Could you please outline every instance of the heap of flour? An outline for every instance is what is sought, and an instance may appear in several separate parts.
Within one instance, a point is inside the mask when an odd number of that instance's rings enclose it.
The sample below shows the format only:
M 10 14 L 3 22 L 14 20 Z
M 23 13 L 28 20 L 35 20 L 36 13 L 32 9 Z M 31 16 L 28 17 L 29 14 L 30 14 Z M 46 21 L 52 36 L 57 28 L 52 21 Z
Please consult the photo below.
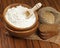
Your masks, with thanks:
M 18 28 L 26 28 L 31 26 L 36 22 L 36 18 L 34 12 L 30 12 L 32 13 L 32 16 L 31 17 L 27 19 L 26 16 L 27 18 L 26 14 L 23 14 L 29 9 L 25 7 L 24 7 L 20 5 L 20 6 L 13 7 L 8 9 L 5 16 L 6 20 L 12 25 Z

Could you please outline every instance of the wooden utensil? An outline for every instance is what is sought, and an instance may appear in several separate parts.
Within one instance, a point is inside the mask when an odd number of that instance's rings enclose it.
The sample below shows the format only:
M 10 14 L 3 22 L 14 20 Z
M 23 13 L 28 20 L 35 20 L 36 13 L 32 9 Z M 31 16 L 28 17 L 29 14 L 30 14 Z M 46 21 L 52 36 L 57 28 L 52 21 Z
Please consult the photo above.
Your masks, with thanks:
M 33 12 L 34 12 L 39 9 L 42 5 L 41 3 L 37 3 L 33 8 L 27 10 L 25 13 L 28 19 L 30 16 L 32 16 Z

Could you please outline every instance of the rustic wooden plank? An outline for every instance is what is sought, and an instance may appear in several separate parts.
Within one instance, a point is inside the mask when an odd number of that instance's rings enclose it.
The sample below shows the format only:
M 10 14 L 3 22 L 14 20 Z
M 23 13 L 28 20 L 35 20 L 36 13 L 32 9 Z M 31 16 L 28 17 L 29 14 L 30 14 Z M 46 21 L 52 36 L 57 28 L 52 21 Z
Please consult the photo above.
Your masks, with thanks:
M 46 48 L 49 48 L 47 47 L 52 48 L 50 43 L 49 42 L 45 42 L 46 46 Z
M 59 10 L 60 12 L 60 8 L 59 5 L 60 5 L 57 1 L 53 0 L 55 7 L 56 5 L 57 10 Z M 60 2 L 60 1 L 59 0 L 59 2 Z
M 4 48 L 9 48 L 8 42 L 7 41 L 7 37 L 5 35 L 5 28 L 1 27 L 1 34 L 2 46 Z M 0 23 L 1 23 L 1 22 L 0 21 Z M 2 26 L 2 25 L 1 24 L 1 26 Z
M 46 46 L 45 42 L 41 41 L 39 41 L 39 44 L 41 48 L 46 48 Z
M 15 0 L 11 0 L 12 5 L 13 4 L 17 2 Z
M 14 39 L 12 37 L 8 36 L 8 42 L 9 48 L 15 48 Z
M 39 44 L 37 40 L 33 40 L 32 43 L 33 43 L 33 47 L 36 48 L 40 48 Z
M 34 2 L 35 1 L 30 0 L 31 4 L 30 6 L 33 7 L 35 5 Z
M 60 46 L 57 44 L 51 42 L 50 45 L 51 43 L 52 48 L 60 48 Z
M 0 29 L 0 48 L 2 48 L 1 29 Z M 0 25 L 1 26 L 1 24 Z M 1 28 L 1 27 L 0 27 Z
M 20 42 L 20 48 L 27 48 L 26 40 L 22 39 L 21 38 L 19 44 Z
M 49 6 L 49 2 L 47 0 L 43 0 L 45 4 L 45 6 Z
M 1 0 L 2 6 L 2 12 L 4 9 L 7 5 L 7 4 L 6 0 Z
M 27 40 L 15 38 L 14 43 L 15 41 L 15 47 L 18 48 L 27 48 L 26 41 Z
M 56 0 L 56 4 L 57 3 L 59 8 L 60 8 L 59 5 L 60 7 L 60 0 Z M 59 10 L 59 11 L 60 11 L 60 10 Z
M 24 1 L 22 0 L 22 3 L 26 4 L 30 6 L 31 6 L 35 3 L 31 4 L 33 1 L 33 0 L 32 1 L 31 3 L 31 0 L 26 0 Z M 20 1 L 21 3 L 21 0 Z
M 20 1 L 22 2 L 22 0 L 17 0 L 15 0 L 16 3 L 20 3 Z
M 57 9 L 57 8 L 53 0 L 47 0 L 49 4 L 49 6 L 54 8 Z
M 2 44 L 1 37 L 0 38 L 0 48 L 2 48 Z
M 50 43 L 45 41 L 40 40 L 39 43 L 40 47 L 43 48 L 52 48 Z
M 1 7 L 2 9 L 1 0 L 0 1 L 0 14 L 2 12 Z
M 27 48 L 33 48 L 32 40 L 26 40 L 27 46 Z
M 13 3 L 10 2 L 12 1 L 10 0 L 11 1 L 6 0 L 7 2 L 7 6 Z
M 16 39 L 14 40 L 15 44 L 15 48 L 20 48 L 20 40 Z

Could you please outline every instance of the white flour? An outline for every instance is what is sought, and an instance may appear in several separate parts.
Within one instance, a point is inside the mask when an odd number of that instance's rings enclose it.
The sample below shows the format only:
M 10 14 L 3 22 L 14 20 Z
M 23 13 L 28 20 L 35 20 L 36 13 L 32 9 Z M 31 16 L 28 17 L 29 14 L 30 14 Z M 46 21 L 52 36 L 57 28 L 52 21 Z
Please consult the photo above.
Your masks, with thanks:
M 32 26 L 36 21 L 36 18 L 34 12 L 32 12 L 33 14 L 30 18 L 26 19 L 26 14 L 23 14 L 29 9 L 25 7 L 24 7 L 20 5 L 20 6 L 13 7 L 8 9 L 5 16 L 6 20 L 12 25 L 18 28 L 24 28 Z

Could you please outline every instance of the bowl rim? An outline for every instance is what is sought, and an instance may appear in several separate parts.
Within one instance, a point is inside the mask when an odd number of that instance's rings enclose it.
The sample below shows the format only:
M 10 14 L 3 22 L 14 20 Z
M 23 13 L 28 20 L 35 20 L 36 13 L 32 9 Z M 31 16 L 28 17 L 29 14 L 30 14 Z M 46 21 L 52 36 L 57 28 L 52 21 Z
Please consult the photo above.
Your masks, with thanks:
M 34 12 L 35 16 L 36 16 L 36 20 L 34 24 L 32 26 L 25 28 L 19 28 L 15 26 L 14 26 L 7 21 L 5 17 L 6 11 L 10 8 L 14 6 L 21 5 L 25 7 L 31 8 L 29 5 L 21 3 L 13 3 L 15 4 L 11 4 L 4 9 L 3 16 L 4 21 L 11 27 L 13 27 L 13 29 L 18 30 L 25 30 L 33 28 L 37 23 L 38 19 L 38 15 L 37 12 Z
M 29 30 L 17 31 L 12 30 L 6 26 L 5 27 L 7 30 L 12 32 L 13 33 L 28 33 L 36 29 L 37 29 L 39 24 L 38 23 L 35 27 Z

